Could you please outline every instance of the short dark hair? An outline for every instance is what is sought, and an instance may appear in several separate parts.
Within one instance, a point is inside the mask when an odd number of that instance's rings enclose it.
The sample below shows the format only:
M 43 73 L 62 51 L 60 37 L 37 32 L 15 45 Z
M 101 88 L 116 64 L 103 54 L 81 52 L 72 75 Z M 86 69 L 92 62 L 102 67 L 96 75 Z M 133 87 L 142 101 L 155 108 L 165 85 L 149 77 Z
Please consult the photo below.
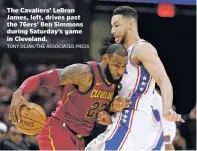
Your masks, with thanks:
M 117 8 L 113 11 L 113 15 L 121 15 L 125 17 L 132 17 L 136 19 L 137 21 L 138 16 L 137 12 L 134 8 L 127 6 L 121 6 Z
M 113 37 L 105 39 L 104 39 L 101 47 L 99 51 L 100 52 L 100 56 L 104 56 L 102 55 L 107 54 L 111 55 L 115 53 L 121 56 L 127 56 L 128 54 L 127 49 L 121 44 L 116 44 L 115 42 L 115 38 Z
M 127 49 L 121 44 L 111 44 L 107 49 L 105 53 L 106 54 L 113 55 L 115 53 L 121 56 L 127 56 L 128 54 Z
M 113 44 L 114 42 L 115 44 L 115 38 L 113 37 L 109 38 L 105 38 L 102 42 L 102 45 L 99 50 L 99 51 L 100 56 L 104 56 L 102 55 L 106 54 L 106 52 L 109 46 Z

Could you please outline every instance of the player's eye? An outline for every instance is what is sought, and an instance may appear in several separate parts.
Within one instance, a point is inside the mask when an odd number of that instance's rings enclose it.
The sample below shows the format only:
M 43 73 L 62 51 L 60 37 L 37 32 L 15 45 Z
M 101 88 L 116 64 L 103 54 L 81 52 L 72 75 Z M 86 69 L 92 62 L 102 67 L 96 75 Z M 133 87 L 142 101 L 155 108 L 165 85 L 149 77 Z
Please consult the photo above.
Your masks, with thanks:
M 115 64 L 115 67 L 119 68 L 120 66 L 117 64 Z

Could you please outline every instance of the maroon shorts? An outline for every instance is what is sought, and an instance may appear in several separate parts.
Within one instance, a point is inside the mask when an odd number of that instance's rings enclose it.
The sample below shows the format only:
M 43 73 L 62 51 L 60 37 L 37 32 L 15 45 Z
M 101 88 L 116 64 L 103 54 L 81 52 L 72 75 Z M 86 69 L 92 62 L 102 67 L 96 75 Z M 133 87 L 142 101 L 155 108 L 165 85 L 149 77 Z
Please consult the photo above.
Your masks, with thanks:
M 38 135 L 38 142 L 40 150 L 85 150 L 84 140 L 83 139 L 79 139 L 70 131 L 66 125 L 59 122 L 55 119 L 53 118 L 49 118 L 48 117 L 47 122 L 44 128 Z

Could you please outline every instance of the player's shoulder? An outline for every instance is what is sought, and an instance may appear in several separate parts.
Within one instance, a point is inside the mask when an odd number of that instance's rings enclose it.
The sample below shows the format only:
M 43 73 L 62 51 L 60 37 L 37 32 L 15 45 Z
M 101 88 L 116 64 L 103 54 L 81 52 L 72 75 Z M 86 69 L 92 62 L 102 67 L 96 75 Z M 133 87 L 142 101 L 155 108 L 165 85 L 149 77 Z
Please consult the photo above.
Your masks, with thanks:
M 69 74 L 73 75 L 73 74 L 77 75 L 81 76 L 79 75 L 86 74 L 92 74 L 91 69 L 89 65 L 85 63 L 76 63 L 71 65 L 70 65 L 64 68 L 62 74 L 64 75 L 65 74 Z
M 145 41 L 138 43 L 135 48 L 136 53 L 137 51 L 137 56 L 140 58 L 145 58 L 143 57 L 147 58 L 146 57 L 158 55 L 157 52 L 156 48 L 149 42 L 148 41 Z
M 70 83 L 74 84 L 79 85 L 86 82 L 91 79 L 93 75 L 91 71 L 91 69 L 88 64 L 79 63 L 75 63 L 75 64 L 70 65 L 66 67 L 63 69 L 59 69 L 58 72 L 59 78 L 61 82 L 61 85 L 70 84 Z
M 76 70 L 77 71 L 90 71 L 90 69 L 91 69 L 89 64 L 85 63 L 77 63 L 73 64 L 68 66 L 68 67 Z
M 149 42 L 145 40 L 142 41 L 138 43 L 137 44 L 135 47 L 136 50 L 141 51 L 148 51 L 146 50 L 151 51 L 156 51 L 156 48 Z

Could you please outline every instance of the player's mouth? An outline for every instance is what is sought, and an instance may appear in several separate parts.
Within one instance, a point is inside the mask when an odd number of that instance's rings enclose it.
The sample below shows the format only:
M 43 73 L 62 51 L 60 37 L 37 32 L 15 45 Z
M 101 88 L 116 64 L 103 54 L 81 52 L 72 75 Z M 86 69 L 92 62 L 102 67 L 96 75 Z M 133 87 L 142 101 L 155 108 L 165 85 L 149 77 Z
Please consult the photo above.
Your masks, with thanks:
M 116 76 L 115 79 L 116 80 L 120 79 L 122 77 L 120 76 Z
M 119 40 L 121 38 L 118 36 L 114 36 L 116 44 Z

